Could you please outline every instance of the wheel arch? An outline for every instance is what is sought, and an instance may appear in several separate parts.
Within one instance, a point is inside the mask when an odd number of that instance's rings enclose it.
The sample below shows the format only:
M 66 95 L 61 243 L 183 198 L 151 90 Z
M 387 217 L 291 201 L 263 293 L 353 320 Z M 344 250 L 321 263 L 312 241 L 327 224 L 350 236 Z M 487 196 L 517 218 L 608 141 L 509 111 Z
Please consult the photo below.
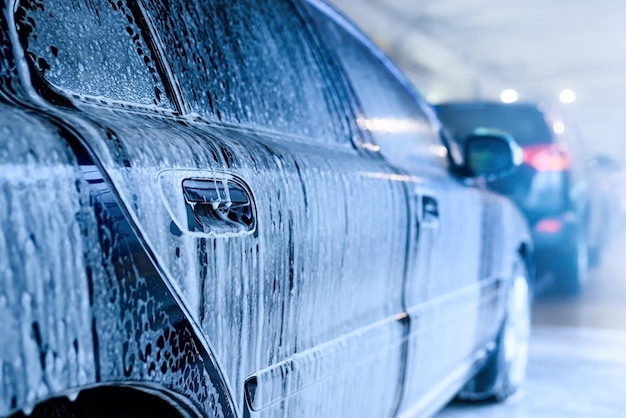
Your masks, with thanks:
M 165 418 L 191 418 L 202 417 L 203 415 L 192 402 L 167 388 L 149 384 L 120 382 L 113 382 L 89 387 L 41 400 L 32 410 L 25 408 L 13 414 L 9 418 L 48 418 L 62 416 L 70 418 L 113 417 L 123 416 L 129 418 L 148 416 L 157 416 Z

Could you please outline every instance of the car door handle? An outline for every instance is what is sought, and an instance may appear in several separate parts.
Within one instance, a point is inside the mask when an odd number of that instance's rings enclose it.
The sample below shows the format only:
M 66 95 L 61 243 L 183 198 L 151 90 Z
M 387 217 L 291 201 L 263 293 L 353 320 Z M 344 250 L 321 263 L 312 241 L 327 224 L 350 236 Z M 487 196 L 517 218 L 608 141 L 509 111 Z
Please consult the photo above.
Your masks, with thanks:
M 250 232 L 254 230 L 256 226 L 254 205 L 249 189 L 241 180 L 234 178 L 223 179 L 213 178 L 193 178 L 183 180 L 182 185 L 188 216 L 188 222 L 189 230 L 195 232 L 203 232 L 215 235 L 216 234 Z
M 421 218 L 421 225 L 427 227 L 437 227 L 439 224 L 439 214 L 438 203 L 436 199 L 430 196 L 422 195 Z

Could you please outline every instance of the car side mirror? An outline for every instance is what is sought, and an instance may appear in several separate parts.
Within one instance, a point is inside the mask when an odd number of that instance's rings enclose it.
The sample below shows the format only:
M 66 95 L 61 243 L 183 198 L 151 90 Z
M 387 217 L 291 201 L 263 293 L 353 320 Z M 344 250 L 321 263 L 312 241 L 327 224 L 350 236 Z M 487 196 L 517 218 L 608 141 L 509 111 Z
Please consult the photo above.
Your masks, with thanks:
M 490 181 L 507 175 L 523 162 L 523 150 L 510 135 L 498 131 L 478 129 L 465 140 L 465 167 L 468 174 L 473 177 L 483 177 Z

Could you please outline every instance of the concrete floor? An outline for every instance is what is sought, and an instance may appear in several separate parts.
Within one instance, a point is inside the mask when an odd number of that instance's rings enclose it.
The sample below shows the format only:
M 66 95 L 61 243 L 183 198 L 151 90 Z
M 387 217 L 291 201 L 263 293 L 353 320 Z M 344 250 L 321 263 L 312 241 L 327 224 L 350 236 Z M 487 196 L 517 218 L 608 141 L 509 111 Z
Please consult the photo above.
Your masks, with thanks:
M 537 301 L 534 311 L 534 327 L 531 342 L 528 380 L 524 390 L 503 404 L 481 405 L 451 404 L 439 414 L 437 418 L 583 418 L 626 417 L 626 252 L 626 234 L 612 241 L 600 266 L 590 272 L 589 281 L 580 297 L 567 299 L 552 299 L 544 298 Z

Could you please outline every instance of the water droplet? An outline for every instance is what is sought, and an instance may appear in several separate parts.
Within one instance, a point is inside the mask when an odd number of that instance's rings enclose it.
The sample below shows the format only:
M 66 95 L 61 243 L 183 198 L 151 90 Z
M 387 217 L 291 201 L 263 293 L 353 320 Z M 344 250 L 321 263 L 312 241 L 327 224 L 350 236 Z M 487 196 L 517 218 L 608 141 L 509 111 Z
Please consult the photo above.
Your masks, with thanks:
M 27 292 L 23 292 L 21 300 L 23 308 L 30 309 L 31 302 L 32 298 L 31 295 Z
M 34 407 L 31 403 L 30 405 L 27 405 L 22 408 L 22 411 L 25 416 L 29 416 L 32 414 Z
M 73 390 L 66 393 L 66 396 L 70 402 L 75 402 L 79 394 L 79 390 Z

